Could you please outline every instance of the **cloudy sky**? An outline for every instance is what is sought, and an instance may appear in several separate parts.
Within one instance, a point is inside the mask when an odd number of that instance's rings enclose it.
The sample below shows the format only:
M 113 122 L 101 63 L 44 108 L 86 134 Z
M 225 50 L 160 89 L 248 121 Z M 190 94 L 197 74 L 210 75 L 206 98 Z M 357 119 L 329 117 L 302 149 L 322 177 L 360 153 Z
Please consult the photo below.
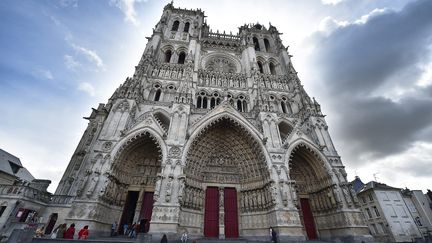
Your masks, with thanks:
M 211 29 L 237 33 L 237 28 L 245 23 L 259 22 L 267 26 L 269 21 L 283 33 L 282 40 L 293 56 L 293 61 L 306 90 L 321 103 L 332 137 L 352 180 L 356 174 L 365 182 L 376 179 L 392 186 L 426 190 L 432 185 L 432 0 L 324 0 L 238 1 L 228 0 L 206 1 L 174 1 L 176 7 L 200 9 L 205 11 Z M 51 179 L 50 191 L 54 191 L 88 123 L 84 119 L 98 103 L 105 103 L 117 86 L 132 75 L 154 26 L 160 18 L 163 6 L 169 1 L 146 0 L 58 0 L 22 1 L 4 0 L 0 2 L 0 142 L 0 148 L 18 156 L 35 177 Z

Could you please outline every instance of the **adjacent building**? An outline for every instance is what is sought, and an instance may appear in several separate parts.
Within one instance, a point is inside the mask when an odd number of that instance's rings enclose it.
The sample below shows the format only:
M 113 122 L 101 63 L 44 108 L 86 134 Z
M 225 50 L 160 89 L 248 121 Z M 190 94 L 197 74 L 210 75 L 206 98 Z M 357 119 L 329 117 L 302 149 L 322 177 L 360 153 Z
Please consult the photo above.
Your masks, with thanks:
M 365 220 L 373 237 L 379 242 L 411 242 L 423 237 L 414 218 L 420 218 L 420 214 L 416 208 L 413 201 L 402 196 L 401 189 L 392 187 L 382 183 L 371 181 L 363 186 L 357 193 Z
M 0 235 L 9 235 L 15 229 L 21 229 L 31 227 L 35 228 L 39 224 L 44 224 L 45 220 L 42 215 L 51 199 L 51 195 L 47 192 L 47 188 L 52 181 L 35 179 L 27 169 L 23 167 L 19 158 L 1 149 L 0 150 Z
M 432 231 L 432 211 L 431 206 L 426 195 L 420 190 L 410 190 L 406 188 L 402 190 L 402 196 L 408 208 L 410 213 L 416 224 L 423 237 L 432 239 L 431 235 Z

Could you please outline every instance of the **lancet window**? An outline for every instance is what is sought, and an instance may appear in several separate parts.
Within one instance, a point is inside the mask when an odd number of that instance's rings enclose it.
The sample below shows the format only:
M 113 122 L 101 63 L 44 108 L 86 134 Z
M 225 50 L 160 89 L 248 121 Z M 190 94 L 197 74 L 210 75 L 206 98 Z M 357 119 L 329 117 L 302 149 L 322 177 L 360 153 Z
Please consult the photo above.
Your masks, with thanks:
M 180 24 L 178 20 L 176 20 L 175 22 L 174 20 L 171 31 L 178 31 L 179 25 Z
M 203 91 L 201 91 L 198 95 L 197 97 L 196 108 L 207 109 L 212 109 L 216 106 L 220 104 L 221 100 L 222 100 L 218 92 L 213 93 L 213 95 L 210 95 Z
M 275 75 L 276 75 L 276 68 L 274 63 L 272 62 L 270 62 L 269 65 L 270 74 Z
M 183 52 L 180 52 L 178 59 L 178 64 L 183 64 L 185 63 L 186 53 L 182 51 Z
M 230 93 L 227 97 L 231 105 L 236 108 L 239 112 L 248 112 L 248 106 L 246 97 L 243 95 L 242 94 L 237 96 L 237 98 L 233 98 L 233 97 Z
M 260 47 L 258 39 L 255 37 L 253 37 L 253 40 L 255 51 L 260 51 Z
M 189 32 L 190 23 L 188 22 L 186 22 L 184 26 L 184 30 L 182 31 L 186 32 Z
M 165 56 L 164 60 L 166 63 L 170 63 L 171 58 L 172 56 L 172 52 L 171 50 L 167 50 L 166 52 L 165 50 Z
M 262 63 L 259 61 L 257 62 L 260 73 L 264 73 L 264 71 Z
M 282 113 L 291 114 L 292 114 L 292 110 L 290 105 L 286 97 L 282 97 L 282 100 L 280 102 L 280 106 Z
M 154 100 L 155 101 L 159 101 L 161 96 L 161 89 L 159 88 L 157 88 L 155 93 Z
M 264 38 L 264 43 L 266 51 L 266 52 L 270 52 L 270 44 L 268 39 Z

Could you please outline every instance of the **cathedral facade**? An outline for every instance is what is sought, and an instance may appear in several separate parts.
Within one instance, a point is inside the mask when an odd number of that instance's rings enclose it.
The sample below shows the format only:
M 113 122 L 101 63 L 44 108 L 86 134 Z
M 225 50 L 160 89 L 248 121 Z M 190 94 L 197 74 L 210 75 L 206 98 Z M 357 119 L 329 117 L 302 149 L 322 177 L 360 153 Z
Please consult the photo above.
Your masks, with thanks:
M 212 32 L 206 22 L 203 11 L 175 8 L 172 3 L 165 6 L 160 20 L 156 25 L 133 75 L 120 85 L 106 104 L 100 104 L 88 118 L 89 124 L 54 194 L 68 199 L 47 207 L 47 214 L 57 213 L 57 221 L 87 225 L 96 233 L 109 232 L 114 221 L 120 225 L 144 222 L 143 230 L 155 234 L 180 234 L 185 231 L 195 237 L 238 238 L 268 238 L 270 227 L 274 228 L 282 239 L 321 239 L 366 240 L 369 233 L 358 208 L 358 201 L 348 181 L 343 164 L 332 142 L 320 105 L 305 92 L 297 75 L 286 47 L 282 43 L 277 28 L 271 25 L 267 27 L 259 24 L 240 26 L 238 34 Z

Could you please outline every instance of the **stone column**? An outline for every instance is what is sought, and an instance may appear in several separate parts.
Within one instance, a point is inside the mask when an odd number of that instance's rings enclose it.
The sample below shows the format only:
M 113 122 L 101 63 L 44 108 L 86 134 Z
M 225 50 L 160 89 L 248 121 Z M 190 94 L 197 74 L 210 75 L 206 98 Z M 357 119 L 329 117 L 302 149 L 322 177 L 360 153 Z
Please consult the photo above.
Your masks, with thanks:
M 225 229 L 224 220 L 225 216 L 224 211 L 224 187 L 219 187 L 219 239 L 225 239 Z

